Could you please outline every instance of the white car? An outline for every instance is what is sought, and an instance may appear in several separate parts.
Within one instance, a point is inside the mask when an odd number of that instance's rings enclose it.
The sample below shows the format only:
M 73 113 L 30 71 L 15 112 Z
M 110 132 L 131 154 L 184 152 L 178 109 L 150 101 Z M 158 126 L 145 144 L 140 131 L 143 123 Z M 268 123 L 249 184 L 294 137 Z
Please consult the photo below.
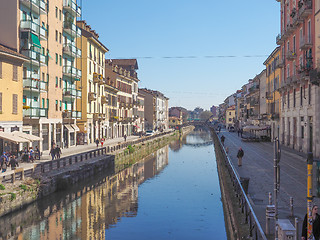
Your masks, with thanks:
M 154 134 L 153 130 L 147 130 L 146 132 L 146 136 L 152 136 Z

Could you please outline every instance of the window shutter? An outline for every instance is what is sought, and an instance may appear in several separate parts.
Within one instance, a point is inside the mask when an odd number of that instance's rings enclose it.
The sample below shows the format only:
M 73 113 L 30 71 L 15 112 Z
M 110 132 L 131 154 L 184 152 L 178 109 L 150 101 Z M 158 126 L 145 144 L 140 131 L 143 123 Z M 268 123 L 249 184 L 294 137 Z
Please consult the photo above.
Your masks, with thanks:
M 2 112 L 2 92 L 0 92 L 0 112 Z
M 18 81 L 18 67 L 15 65 L 13 65 L 13 81 Z
M 18 113 L 17 108 L 18 100 L 17 102 L 18 98 L 18 95 L 17 94 L 13 94 L 13 114 L 17 114 Z
M 2 78 L 2 62 L 0 60 L 0 78 Z

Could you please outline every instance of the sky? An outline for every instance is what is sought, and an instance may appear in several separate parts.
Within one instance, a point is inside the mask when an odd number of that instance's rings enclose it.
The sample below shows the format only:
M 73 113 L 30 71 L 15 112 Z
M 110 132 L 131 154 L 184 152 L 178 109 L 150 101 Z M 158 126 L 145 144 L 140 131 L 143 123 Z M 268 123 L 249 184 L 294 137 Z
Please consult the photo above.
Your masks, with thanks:
M 169 98 L 169 107 L 180 106 L 192 110 L 197 107 L 207 110 L 213 105 L 217 106 L 233 93 L 262 71 L 265 67 L 263 63 L 276 47 L 276 37 L 280 32 L 280 3 L 274 0 L 248 0 L 244 1 L 234 0 L 164 0 L 160 1 L 150 0 L 77 0 L 82 7 L 82 18 L 100 35 L 99 39 L 110 50 L 106 55 L 106 59 L 127 58 L 137 58 L 139 69 L 138 68 L 139 87 L 160 91 Z

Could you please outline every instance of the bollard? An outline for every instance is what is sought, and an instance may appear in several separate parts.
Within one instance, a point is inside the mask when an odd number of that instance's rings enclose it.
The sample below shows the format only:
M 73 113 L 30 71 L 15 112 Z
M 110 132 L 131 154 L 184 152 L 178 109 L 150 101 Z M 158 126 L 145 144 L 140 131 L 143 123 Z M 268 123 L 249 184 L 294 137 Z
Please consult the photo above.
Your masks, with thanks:
M 293 202 L 293 197 L 290 197 L 290 207 L 291 217 L 295 216 L 294 215 Z
M 296 240 L 300 239 L 298 238 L 299 234 L 299 223 L 298 218 L 295 218 L 295 224 L 296 234 L 295 238 L 296 236 L 295 240 Z

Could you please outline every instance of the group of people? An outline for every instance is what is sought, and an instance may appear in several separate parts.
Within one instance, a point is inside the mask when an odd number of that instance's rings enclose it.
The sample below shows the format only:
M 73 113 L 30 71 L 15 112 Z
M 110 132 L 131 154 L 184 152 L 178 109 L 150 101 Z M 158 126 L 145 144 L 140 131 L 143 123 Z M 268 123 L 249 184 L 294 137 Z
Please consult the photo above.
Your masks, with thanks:
M 57 159 L 59 159 L 62 154 L 61 147 L 60 149 L 59 145 L 55 146 L 55 144 L 52 144 L 51 149 L 49 153 L 50 157 L 51 155 L 52 160 Z
M 0 168 L 2 173 L 7 171 L 7 169 L 10 165 L 12 170 L 14 170 L 19 164 L 16 158 L 16 155 L 4 152 L 3 151 L 3 155 L 1 155 L 0 160 Z
M 33 147 L 29 147 L 29 150 L 26 146 L 23 150 L 20 151 L 21 159 L 24 162 L 35 162 L 33 161 L 37 159 L 40 160 L 40 151 L 37 145 L 33 151 Z

